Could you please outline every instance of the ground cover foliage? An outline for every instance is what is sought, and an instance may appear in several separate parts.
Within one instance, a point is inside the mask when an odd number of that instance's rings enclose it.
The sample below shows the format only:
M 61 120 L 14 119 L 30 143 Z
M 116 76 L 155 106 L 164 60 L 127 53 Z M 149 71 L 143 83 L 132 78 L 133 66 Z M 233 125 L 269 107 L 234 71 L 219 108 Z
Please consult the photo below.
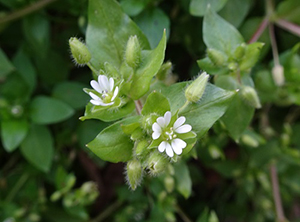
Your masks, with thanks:
M 300 221 L 300 182 L 299 178 L 300 156 L 299 114 L 300 96 L 300 64 L 299 47 L 300 25 L 300 5 L 298 0 L 272 1 L 205 0 L 177 1 L 144 0 L 65 0 L 0 0 L 0 126 L 1 132 L 0 155 L 0 220 L 5 222 L 22 221 L 75 221 L 185 221 L 208 222 L 227 221 Z

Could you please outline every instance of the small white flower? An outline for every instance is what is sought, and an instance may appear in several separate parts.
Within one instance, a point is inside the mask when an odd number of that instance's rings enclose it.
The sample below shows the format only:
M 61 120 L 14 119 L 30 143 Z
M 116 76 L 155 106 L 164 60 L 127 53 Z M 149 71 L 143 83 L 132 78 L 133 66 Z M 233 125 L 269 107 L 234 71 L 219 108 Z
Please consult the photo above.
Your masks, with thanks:
M 174 123 L 173 126 L 169 126 L 171 118 L 171 112 L 167 111 L 164 115 L 163 117 L 158 117 L 156 121 L 152 126 L 153 133 L 152 134 L 152 138 L 155 140 L 161 137 L 164 140 L 159 144 L 158 148 L 159 152 L 163 152 L 166 151 L 166 153 L 169 157 L 173 157 L 174 156 L 174 152 L 178 155 L 182 154 L 182 149 L 186 147 L 186 142 L 179 138 L 177 134 L 181 134 L 190 132 L 193 128 L 188 124 L 184 124 L 186 120 L 186 118 L 182 116 L 177 119 Z
M 98 78 L 98 82 L 94 80 L 91 81 L 90 84 L 94 90 L 95 90 L 102 96 L 99 96 L 92 92 L 89 92 L 89 96 L 90 95 L 92 99 L 90 101 L 93 105 L 108 106 L 113 105 L 115 101 L 114 100 L 118 94 L 119 90 L 119 88 L 117 85 L 114 89 L 114 80 L 113 78 L 109 78 L 109 79 L 104 75 L 99 75 Z

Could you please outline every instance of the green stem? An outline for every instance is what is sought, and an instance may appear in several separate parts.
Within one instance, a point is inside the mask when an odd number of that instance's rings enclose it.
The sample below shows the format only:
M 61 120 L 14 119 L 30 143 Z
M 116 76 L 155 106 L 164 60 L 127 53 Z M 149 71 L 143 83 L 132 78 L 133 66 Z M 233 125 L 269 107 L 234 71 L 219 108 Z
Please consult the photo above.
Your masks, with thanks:
M 119 208 L 122 204 L 122 203 L 123 202 L 117 201 L 111 205 L 102 212 L 95 218 L 90 221 L 91 222 L 99 222 L 103 221 L 107 218 Z
M 135 101 L 135 106 L 137 114 L 140 115 L 141 115 L 141 113 L 143 106 L 141 101 L 139 100 L 135 100 L 134 103 Z
M 24 8 L 11 13 L 6 16 L 2 18 L 0 18 L 0 25 L 6 23 L 16 20 L 25 16 L 41 9 L 45 7 L 51 3 L 52 3 L 57 0 L 42 0 Z
M 180 108 L 179 109 L 178 113 L 180 113 L 191 103 L 187 100 L 184 105 Z
M 181 206 L 177 205 L 175 207 L 176 211 L 179 215 L 181 217 L 182 221 L 187 222 L 192 222 L 191 219 L 188 218 L 188 217 L 183 211 L 180 207 Z
M 94 66 L 89 62 L 88 61 L 87 65 L 91 70 L 93 73 L 97 74 L 98 72 Z
M 7 202 L 11 202 L 14 198 L 17 193 L 25 183 L 29 177 L 29 174 L 28 173 L 24 173 L 19 179 L 13 188 L 12 188 L 10 192 L 7 196 L 5 200 Z

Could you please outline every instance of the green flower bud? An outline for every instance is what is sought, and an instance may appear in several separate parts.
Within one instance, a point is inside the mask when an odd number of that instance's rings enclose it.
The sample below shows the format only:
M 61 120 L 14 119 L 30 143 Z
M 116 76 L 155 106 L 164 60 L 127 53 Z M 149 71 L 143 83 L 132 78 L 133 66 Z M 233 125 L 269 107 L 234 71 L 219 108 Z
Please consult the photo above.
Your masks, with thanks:
M 238 66 L 237 63 L 233 62 L 230 62 L 227 67 L 228 67 L 229 70 L 233 71 L 237 70 Z
M 272 70 L 272 74 L 273 78 L 274 81 L 277 86 L 281 86 L 284 85 L 285 81 L 284 72 L 284 68 L 280 65 L 275 65 Z
M 214 65 L 219 66 L 219 67 L 224 65 L 227 60 L 227 56 L 225 54 L 218 50 L 210 48 L 211 49 L 207 49 L 207 55 Z
M 200 100 L 205 90 L 205 88 L 207 84 L 209 76 L 206 72 L 204 72 L 195 80 L 189 85 L 185 91 L 185 96 L 188 101 L 192 102 L 196 102 Z
M 131 135 L 130 139 L 134 141 L 141 139 L 143 136 L 144 138 L 144 133 L 142 129 L 138 127 L 138 128 L 134 130 L 134 131 Z
M 163 81 L 163 79 L 164 81 L 171 72 L 172 68 L 172 64 L 169 60 L 168 62 L 164 63 L 161 67 L 157 74 L 156 73 L 156 78 Z
M 127 180 L 129 184 L 131 189 L 134 190 L 135 190 L 140 183 L 142 178 L 142 166 L 139 160 L 135 159 L 127 162 L 126 170 L 127 176 Z
M 104 65 L 106 73 L 111 77 L 114 77 L 112 78 L 116 79 L 120 77 L 120 75 L 117 69 L 111 64 L 107 62 L 105 62 Z
M 147 162 L 147 169 L 148 169 L 150 174 L 154 176 L 159 174 L 165 171 L 167 166 L 169 162 L 167 158 L 163 157 L 165 156 L 156 151 L 155 151 L 151 153 L 149 158 Z
M 73 57 L 75 62 L 79 65 L 84 65 L 88 63 L 91 59 L 91 55 L 88 49 L 84 43 L 79 40 L 75 37 L 73 37 L 69 39 L 69 45 L 71 50 L 72 56 Z
M 255 138 L 252 136 L 248 134 L 244 134 L 243 136 L 242 134 L 241 140 L 244 144 L 250 147 L 253 147 L 254 148 L 259 146 L 259 141 Z
M 127 43 L 125 54 L 125 58 L 126 62 L 130 67 L 135 68 L 137 67 L 140 62 L 141 56 L 141 48 L 137 37 L 136 35 L 134 36 L 130 36 Z
M 36 222 L 40 221 L 41 219 L 41 218 L 38 214 L 34 213 L 31 213 L 31 215 L 30 213 L 28 217 L 29 221 Z
M 59 191 L 56 191 L 51 195 L 50 199 L 53 203 L 54 202 L 60 199 L 62 195 L 63 194 Z
M 243 43 L 237 47 L 234 52 L 234 58 L 237 60 L 239 60 L 243 58 L 245 54 L 246 49 L 246 45 L 247 44 Z
M 168 193 L 170 193 L 174 190 L 175 184 L 174 178 L 171 176 L 166 176 L 164 179 L 164 184 L 166 189 Z
M 142 125 L 143 129 L 147 131 L 150 134 L 152 131 L 152 126 L 155 121 L 156 123 L 156 120 L 159 116 L 157 114 L 153 113 L 149 115 L 143 117 L 142 121 Z
M 244 57 L 242 59 L 240 62 L 239 66 L 241 71 L 249 70 L 251 68 L 255 65 L 258 60 L 260 55 L 261 49 L 263 47 L 264 43 L 256 42 L 249 45 L 247 45 Z
M 243 86 L 241 90 L 240 89 L 240 94 L 245 103 L 252 107 L 257 108 L 257 109 L 262 107 L 261 106 L 259 98 L 255 89 L 249 86 Z
M 148 141 L 145 139 L 144 140 L 138 141 L 136 146 L 136 150 L 135 151 L 136 155 L 142 155 L 146 149 L 149 145 Z
M 290 140 L 291 140 L 289 135 L 287 133 L 283 133 L 282 135 L 281 133 L 280 140 L 283 147 L 286 147 L 290 145 Z

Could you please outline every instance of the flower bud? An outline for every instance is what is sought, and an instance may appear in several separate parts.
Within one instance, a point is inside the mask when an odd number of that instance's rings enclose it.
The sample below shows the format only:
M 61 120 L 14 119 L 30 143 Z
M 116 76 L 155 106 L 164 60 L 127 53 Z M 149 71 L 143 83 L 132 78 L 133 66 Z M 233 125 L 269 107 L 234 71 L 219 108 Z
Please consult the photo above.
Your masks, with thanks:
M 240 90 L 240 94 L 242 98 L 245 102 L 247 104 L 250 106 L 259 109 L 257 108 L 261 108 L 261 106 L 259 98 L 255 89 L 249 86 L 242 86 L 244 87 Z
M 73 37 L 69 39 L 69 44 L 71 51 L 73 57 L 75 62 L 80 65 L 84 65 L 88 63 L 91 59 L 91 55 L 88 49 L 84 43 L 79 40 L 75 37 Z
M 141 163 L 137 159 L 133 159 L 133 160 L 127 162 L 126 170 L 127 176 L 127 180 L 132 190 L 135 190 L 139 184 L 142 178 L 142 167 Z
M 227 60 L 227 58 L 225 54 L 218 50 L 210 48 L 211 49 L 207 49 L 207 55 L 214 65 L 219 66 L 223 66 Z
M 148 160 L 147 167 L 149 171 L 150 174 L 154 176 L 159 174 L 165 171 L 166 168 L 169 162 L 168 161 L 163 155 L 158 152 L 152 152 Z
M 174 190 L 175 182 L 173 177 L 171 176 L 166 176 L 164 179 L 164 184 L 166 189 L 168 193 L 170 193 Z
M 62 193 L 60 191 L 56 191 L 51 195 L 50 199 L 53 203 L 54 202 L 58 200 L 62 197 Z
M 247 44 L 243 43 L 237 47 L 234 52 L 234 58 L 238 60 L 242 59 L 245 54 L 246 49 L 246 45 Z
M 282 86 L 285 82 L 284 72 L 284 68 L 280 65 L 275 65 L 272 70 L 272 74 L 273 78 L 274 81 L 277 86 Z
M 205 72 L 204 72 L 195 80 L 189 85 L 185 91 L 185 96 L 188 101 L 192 102 L 196 102 L 200 100 L 204 92 L 208 81 L 209 75 Z
M 245 145 L 251 147 L 255 148 L 259 146 L 259 141 L 255 138 L 252 136 L 248 134 L 244 134 L 243 136 L 242 134 L 241 140 Z
M 135 69 L 140 62 L 141 56 L 141 50 L 139 42 L 137 37 L 136 35 L 134 36 L 130 36 L 127 43 L 125 54 L 126 63 L 131 67 Z
M 164 63 L 161 67 L 157 74 L 156 73 L 156 78 L 163 81 L 163 79 L 164 81 L 171 72 L 172 68 L 172 64 L 169 60 L 168 62 Z
M 135 151 L 136 155 L 142 155 L 146 149 L 149 145 L 148 141 L 145 139 L 144 140 L 138 141 L 136 146 L 136 150 Z

